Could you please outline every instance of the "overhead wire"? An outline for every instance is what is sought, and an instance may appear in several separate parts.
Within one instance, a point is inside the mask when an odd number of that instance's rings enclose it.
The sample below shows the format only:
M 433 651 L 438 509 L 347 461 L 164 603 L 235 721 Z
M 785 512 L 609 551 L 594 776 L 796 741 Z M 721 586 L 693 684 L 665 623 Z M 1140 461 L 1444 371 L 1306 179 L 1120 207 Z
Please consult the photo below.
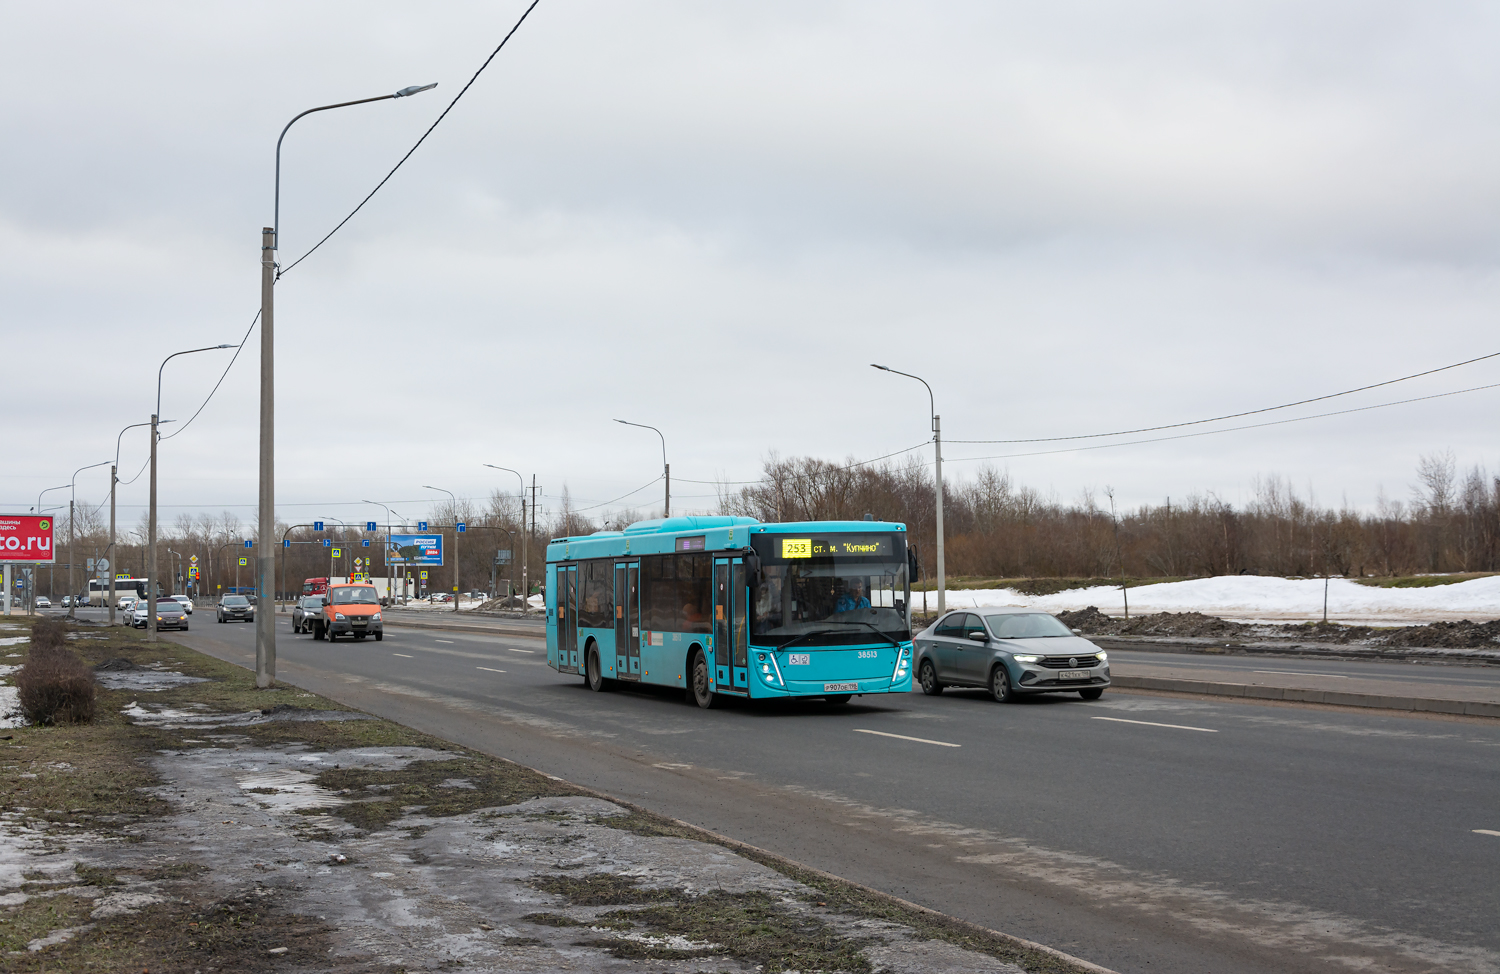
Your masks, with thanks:
M 524 22 L 541 0 L 533 0 L 504 38 L 440 115 L 390 171 L 351 212 L 309 250 L 283 269 L 277 269 L 277 280 L 315 252 L 356 215 L 362 208 L 394 175 L 444 119 L 499 53 Z
M 1049 442 L 1131 435 L 1223 421 L 1314 403 L 1386 386 L 1442 372 L 1500 356 L 1500 351 L 1421 372 L 1352 389 L 1284 404 L 1210 418 L 1137 429 L 1094 434 L 1023 439 L 983 440 L 949 440 L 950 443 L 977 444 L 997 444 Z
M 233 366 L 260 317 L 261 311 L 257 310 L 247 331 L 243 337 L 230 361 L 214 387 L 203 402 L 188 420 L 169 435 L 160 437 L 163 441 L 181 434 L 196 419 L 221 386 L 229 371 Z

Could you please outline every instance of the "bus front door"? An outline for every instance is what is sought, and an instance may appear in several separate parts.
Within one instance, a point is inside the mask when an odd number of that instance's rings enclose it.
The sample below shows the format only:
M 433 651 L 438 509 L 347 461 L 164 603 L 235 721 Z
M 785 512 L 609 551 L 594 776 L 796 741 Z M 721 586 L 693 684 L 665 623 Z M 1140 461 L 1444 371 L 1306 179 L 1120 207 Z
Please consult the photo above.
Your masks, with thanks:
M 558 566 L 556 571 L 558 600 L 557 614 L 558 630 L 559 672 L 578 673 L 577 629 L 576 614 L 577 566 Z
M 616 678 L 637 681 L 641 678 L 639 611 L 639 563 L 616 563 L 615 570 L 616 616 Z
M 743 558 L 715 560 L 714 652 L 715 692 L 748 693 L 747 605 L 746 580 Z

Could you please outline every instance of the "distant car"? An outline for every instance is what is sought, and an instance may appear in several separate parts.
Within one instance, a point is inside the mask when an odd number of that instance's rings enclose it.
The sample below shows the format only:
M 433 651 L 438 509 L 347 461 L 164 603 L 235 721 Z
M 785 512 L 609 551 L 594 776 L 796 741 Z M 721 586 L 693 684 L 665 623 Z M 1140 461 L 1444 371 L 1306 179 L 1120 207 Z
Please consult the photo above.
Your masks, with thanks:
M 293 633 L 312 632 L 314 620 L 321 617 L 324 603 L 324 595 L 308 595 L 299 599 L 293 610 L 292 617 Z
M 332 585 L 323 599 L 320 616 L 312 622 L 314 639 L 332 642 L 339 636 L 346 635 L 360 641 L 370 634 L 377 641 L 383 641 L 383 624 L 378 595 L 374 586 L 366 583 L 354 583 L 347 585 Z
M 229 621 L 254 621 L 255 607 L 245 595 L 224 595 L 217 606 L 217 620 L 220 624 Z
M 50 599 L 45 596 L 37 596 L 34 603 L 36 608 L 49 608 L 53 606 Z
M 428 602 L 438 602 L 443 603 L 453 601 L 453 595 L 446 593 L 433 593 L 428 596 Z
M 142 601 L 137 596 L 131 595 L 119 597 L 116 605 L 117 609 L 124 610 L 132 610 L 138 601 Z
M 1110 683 L 1107 654 L 1046 612 L 1011 608 L 950 612 L 914 636 L 916 679 L 925 694 L 937 695 L 947 687 L 978 687 L 987 689 L 996 701 L 1011 702 L 1025 694 L 1077 691 L 1084 700 L 1098 700 Z
M 156 603 L 156 630 L 169 629 L 189 630 L 189 622 L 187 615 L 180 604 L 171 599 L 163 598 Z M 149 618 L 149 601 L 141 599 L 132 610 L 131 623 L 134 628 L 146 628 Z
M 174 595 L 169 598 L 175 601 L 182 605 L 184 610 L 187 615 L 191 615 L 194 610 L 194 605 L 189 596 L 185 595 Z

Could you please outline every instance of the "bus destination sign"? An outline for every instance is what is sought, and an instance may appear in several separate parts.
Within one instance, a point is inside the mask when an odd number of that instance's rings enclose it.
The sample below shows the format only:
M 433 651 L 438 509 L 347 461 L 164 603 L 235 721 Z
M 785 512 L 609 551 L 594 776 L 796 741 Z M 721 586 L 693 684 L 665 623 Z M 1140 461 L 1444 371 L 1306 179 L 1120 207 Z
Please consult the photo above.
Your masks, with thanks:
M 892 557 L 893 549 L 890 535 L 839 535 L 834 537 L 811 538 L 780 538 L 780 557 L 785 560 L 839 557 Z

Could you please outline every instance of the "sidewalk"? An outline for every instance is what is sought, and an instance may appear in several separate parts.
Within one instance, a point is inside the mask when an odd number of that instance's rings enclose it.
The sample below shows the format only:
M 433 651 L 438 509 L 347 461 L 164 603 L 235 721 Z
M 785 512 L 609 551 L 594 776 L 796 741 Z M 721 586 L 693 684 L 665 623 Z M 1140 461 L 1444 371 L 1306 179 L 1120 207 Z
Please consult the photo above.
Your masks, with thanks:
M 1394 683 L 1390 680 L 1286 671 L 1246 673 L 1245 669 L 1204 667 L 1202 656 L 1194 656 L 1192 668 L 1175 665 L 1170 653 L 1161 662 L 1121 661 L 1111 660 L 1111 678 L 1114 688 L 1168 691 L 1261 700 L 1274 700 L 1392 710 L 1500 718 L 1500 687 L 1493 685 L 1447 685 Z

